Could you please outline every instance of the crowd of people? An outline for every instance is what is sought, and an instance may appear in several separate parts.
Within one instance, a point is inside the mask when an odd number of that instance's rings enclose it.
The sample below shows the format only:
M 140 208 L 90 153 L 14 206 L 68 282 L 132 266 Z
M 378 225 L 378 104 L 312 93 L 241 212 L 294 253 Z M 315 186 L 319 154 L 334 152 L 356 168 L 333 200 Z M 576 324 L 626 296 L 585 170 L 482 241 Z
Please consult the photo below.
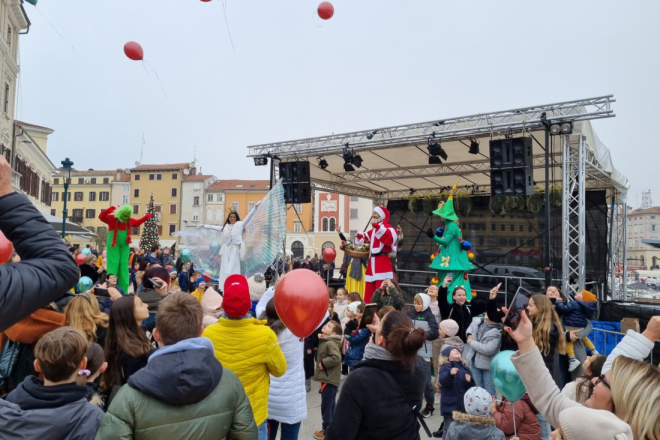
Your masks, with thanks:
M 373 293 L 371 307 L 361 292 L 328 288 L 328 313 L 316 331 L 302 340 L 291 333 L 279 318 L 274 300 L 275 282 L 268 285 L 264 276 L 229 275 L 221 287 L 211 285 L 189 262 L 184 262 L 173 249 L 134 250 L 129 258 L 131 287 L 125 292 L 104 264 L 105 256 L 91 245 L 84 263 L 78 268 L 73 257 L 82 250 L 66 246 L 25 196 L 12 192 L 8 165 L 0 156 L 0 229 L 13 243 L 17 254 L 0 267 L 0 438 L 97 439 L 165 439 L 170 438 L 272 440 L 300 439 L 301 425 L 308 417 L 307 395 L 313 381 L 318 382 L 321 396 L 320 419 L 315 439 L 420 439 L 420 426 L 427 435 L 447 439 L 660 440 L 660 370 L 644 360 L 660 337 L 660 316 L 653 317 L 642 334 L 631 330 L 607 357 L 598 353 L 588 339 L 594 299 L 586 291 L 569 302 L 555 286 L 533 296 L 515 329 L 503 322 L 507 310 L 497 307 L 497 287 L 492 288 L 488 300 L 468 300 L 465 290 L 457 287 L 447 299 L 450 276 L 415 296 L 412 304 L 406 305 L 395 277 L 385 279 Z M 511 358 L 527 393 L 513 403 L 501 397 L 489 372 L 493 359 L 501 350 L 515 350 Z M 424 422 L 438 407 L 444 423 L 433 433 Z M 94 285 L 84 292 L 74 287 L 85 272 Z M 365 312 L 378 309 L 373 318 Z

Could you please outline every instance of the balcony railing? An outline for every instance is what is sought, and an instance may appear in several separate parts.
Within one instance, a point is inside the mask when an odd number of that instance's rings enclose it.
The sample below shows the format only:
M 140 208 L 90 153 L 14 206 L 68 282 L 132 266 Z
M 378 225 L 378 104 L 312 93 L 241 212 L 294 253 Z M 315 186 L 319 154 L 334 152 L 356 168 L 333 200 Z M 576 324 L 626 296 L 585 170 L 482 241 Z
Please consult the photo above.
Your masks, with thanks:
M 72 216 L 67 218 L 67 222 L 68 221 L 81 225 L 83 221 L 83 216 L 77 217 Z

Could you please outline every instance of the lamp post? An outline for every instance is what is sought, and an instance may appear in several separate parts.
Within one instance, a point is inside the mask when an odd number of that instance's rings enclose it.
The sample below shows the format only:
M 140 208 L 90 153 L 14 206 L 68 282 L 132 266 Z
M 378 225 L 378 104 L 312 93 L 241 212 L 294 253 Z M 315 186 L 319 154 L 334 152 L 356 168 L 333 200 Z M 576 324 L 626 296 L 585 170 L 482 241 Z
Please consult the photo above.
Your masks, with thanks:
M 62 238 L 63 241 L 65 239 L 66 225 L 67 216 L 68 212 L 67 208 L 68 190 L 70 182 L 71 173 L 72 167 L 75 164 L 68 158 L 61 162 L 62 166 L 61 170 L 63 175 L 64 182 L 63 205 Z

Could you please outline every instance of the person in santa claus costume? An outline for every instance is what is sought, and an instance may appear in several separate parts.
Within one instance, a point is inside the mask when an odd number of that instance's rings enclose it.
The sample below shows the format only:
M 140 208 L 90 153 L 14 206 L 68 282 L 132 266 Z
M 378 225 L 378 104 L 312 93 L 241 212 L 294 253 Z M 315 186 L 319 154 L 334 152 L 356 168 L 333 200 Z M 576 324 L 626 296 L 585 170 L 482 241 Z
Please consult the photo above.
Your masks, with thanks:
M 370 303 L 374 293 L 381 285 L 384 280 L 394 278 L 394 273 L 389 254 L 397 251 L 397 231 L 389 224 L 390 214 L 388 210 L 383 206 L 379 206 L 374 209 L 372 217 L 372 229 L 363 234 L 361 233 L 356 236 L 358 240 L 363 239 L 370 244 L 370 253 L 365 275 L 365 294 L 364 299 L 366 303 Z

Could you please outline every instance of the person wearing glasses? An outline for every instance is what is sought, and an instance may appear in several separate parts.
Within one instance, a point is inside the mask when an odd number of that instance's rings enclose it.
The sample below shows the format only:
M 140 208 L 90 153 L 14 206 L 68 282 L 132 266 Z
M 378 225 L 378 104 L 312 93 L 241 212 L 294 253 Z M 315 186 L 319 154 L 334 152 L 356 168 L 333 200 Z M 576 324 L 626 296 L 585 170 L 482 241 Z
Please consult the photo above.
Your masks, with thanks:
M 600 376 L 592 379 L 593 393 L 582 405 L 561 394 L 545 364 L 534 337 L 535 329 L 527 313 L 523 313 L 517 329 L 504 328 L 518 344 L 519 350 L 510 357 L 533 403 L 548 422 L 558 428 L 550 434 L 552 439 L 578 440 L 635 439 L 660 440 L 660 404 L 660 370 L 653 365 L 642 360 L 648 356 L 660 334 L 660 316 L 654 316 L 642 334 L 630 330 L 608 357 Z

